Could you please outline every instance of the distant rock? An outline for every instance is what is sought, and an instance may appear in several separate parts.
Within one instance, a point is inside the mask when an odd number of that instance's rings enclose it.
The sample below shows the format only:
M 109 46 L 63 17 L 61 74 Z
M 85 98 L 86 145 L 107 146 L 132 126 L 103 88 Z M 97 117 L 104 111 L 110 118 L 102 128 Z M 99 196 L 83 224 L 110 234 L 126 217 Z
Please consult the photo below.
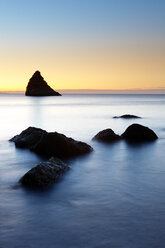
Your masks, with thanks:
M 120 139 L 120 136 L 114 133 L 115 132 L 111 129 L 106 129 L 102 131 L 101 131 L 97 134 L 94 136 L 92 140 L 95 140 L 105 142 L 112 142 L 116 141 Z
M 52 89 L 46 82 L 42 76 L 41 75 L 39 71 L 36 71 L 33 75 L 29 81 L 29 82 L 26 89 L 25 95 L 28 96 L 61 96 L 61 94 Z
M 126 140 L 133 142 L 138 142 L 149 141 L 153 141 L 157 139 L 158 138 L 154 131 L 153 131 L 147 127 L 143 126 L 139 124 L 133 124 L 129 126 L 126 130 L 126 131 L 120 136 Z
M 62 174 L 68 169 L 69 169 L 69 166 L 59 159 L 55 158 L 51 158 L 46 162 L 42 162 L 37 165 L 27 172 L 20 180 L 20 181 L 23 185 L 35 188 L 44 188 L 48 186 L 57 181 Z
M 126 115 L 119 116 L 115 116 L 112 118 L 118 118 L 129 119 L 142 118 L 140 117 L 135 115 L 125 114 Z
M 33 127 L 29 127 L 18 135 L 14 136 L 10 141 L 15 142 L 16 147 L 23 148 L 27 148 L 34 152 L 43 156 L 51 157 L 52 156 L 56 156 L 61 158 L 72 157 L 88 153 L 92 151 L 92 147 L 87 144 L 83 142 L 77 141 L 71 138 L 69 138 L 64 135 L 57 132 L 47 132 L 44 130 L 37 128 Z

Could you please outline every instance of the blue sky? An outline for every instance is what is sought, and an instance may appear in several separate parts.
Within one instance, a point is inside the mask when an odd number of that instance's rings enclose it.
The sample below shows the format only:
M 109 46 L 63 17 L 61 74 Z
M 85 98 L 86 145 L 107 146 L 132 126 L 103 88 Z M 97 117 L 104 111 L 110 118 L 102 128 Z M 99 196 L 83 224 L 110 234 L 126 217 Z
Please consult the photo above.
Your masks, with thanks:
M 133 33 L 136 27 L 137 32 L 164 32 L 165 16 L 165 1 L 161 0 L 110 0 L 35 0 L 30 0 L 26 1 L 16 0 L 1 0 L 0 2 L 1 30 L 8 34 L 13 31 L 25 33 L 30 32 L 34 33 L 38 31 L 38 35 L 43 30 L 51 33 L 57 31 L 59 35 L 67 33 L 76 35 L 75 32 L 87 34 L 94 33 L 115 32 L 129 31 Z

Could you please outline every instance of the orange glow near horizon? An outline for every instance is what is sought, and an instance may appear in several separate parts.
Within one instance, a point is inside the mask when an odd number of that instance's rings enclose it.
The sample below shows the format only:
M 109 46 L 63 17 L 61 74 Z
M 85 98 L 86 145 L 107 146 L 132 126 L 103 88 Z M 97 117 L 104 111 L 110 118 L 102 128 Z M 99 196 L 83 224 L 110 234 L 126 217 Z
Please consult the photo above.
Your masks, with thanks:
M 16 54 L 17 50 L 14 54 L 2 55 L 3 58 L 0 63 L 1 70 L 0 79 L 0 91 L 24 91 L 30 78 L 35 71 L 39 70 L 46 81 L 50 86 L 56 90 L 61 89 L 110 89 L 114 90 L 137 89 L 147 89 L 164 88 L 165 84 L 165 75 L 164 71 L 165 55 L 163 47 L 156 50 L 133 49 L 129 49 L 124 48 L 119 50 L 116 46 L 116 49 L 108 47 L 100 50 L 94 49 L 72 49 L 68 50 L 52 51 L 48 50 L 40 54 L 34 53 L 33 58 L 28 52 L 22 51 L 17 58 Z

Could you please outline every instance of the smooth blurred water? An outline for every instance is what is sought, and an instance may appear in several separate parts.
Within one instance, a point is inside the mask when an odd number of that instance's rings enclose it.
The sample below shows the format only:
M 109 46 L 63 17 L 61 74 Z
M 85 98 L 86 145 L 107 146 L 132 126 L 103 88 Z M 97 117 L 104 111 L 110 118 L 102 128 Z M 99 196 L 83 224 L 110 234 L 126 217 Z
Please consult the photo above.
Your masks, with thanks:
M 47 247 L 52 248 L 139 248 L 165 248 L 165 196 L 165 95 L 64 95 L 60 97 L 26 97 L 20 94 L 0 94 L 0 215 L 0 248 L 29 248 L 38 247 L 43 248 Z M 22 175 L 43 159 L 27 150 L 16 149 L 13 143 L 7 142 L 11 138 L 29 126 L 40 127 L 49 131 L 57 131 L 74 138 L 89 143 L 94 149 L 93 153 L 74 159 L 66 161 L 72 168 L 66 173 L 57 184 L 53 185 L 50 189 L 43 191 L 34 191 L 22 188 L 17 182 Z M 155 142 L 136 145 L 130 145 L 122 141 L 108 145 L 90 141 L 98 131 L 107 128 L 111 128 L 120 135 L 131 123 L 139 123 L 153 129 L 160 138 Z M 113 119 L 112 116 L 128 114 L 140 115 L 142 119 L 133 120 Z

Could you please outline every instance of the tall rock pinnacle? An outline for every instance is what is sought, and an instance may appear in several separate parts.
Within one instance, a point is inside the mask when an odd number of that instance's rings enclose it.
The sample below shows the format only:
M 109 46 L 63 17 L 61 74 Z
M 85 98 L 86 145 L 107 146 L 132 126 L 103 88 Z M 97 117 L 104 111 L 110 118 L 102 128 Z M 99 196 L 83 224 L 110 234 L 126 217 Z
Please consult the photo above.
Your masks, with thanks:
M 25 94 L 27 96 L 61 96 L 61 94 L 52 89 L 46 82 L 42 76 L 41 75 L 39 71 L 36 71 L 30 79 L 27 86 Z

